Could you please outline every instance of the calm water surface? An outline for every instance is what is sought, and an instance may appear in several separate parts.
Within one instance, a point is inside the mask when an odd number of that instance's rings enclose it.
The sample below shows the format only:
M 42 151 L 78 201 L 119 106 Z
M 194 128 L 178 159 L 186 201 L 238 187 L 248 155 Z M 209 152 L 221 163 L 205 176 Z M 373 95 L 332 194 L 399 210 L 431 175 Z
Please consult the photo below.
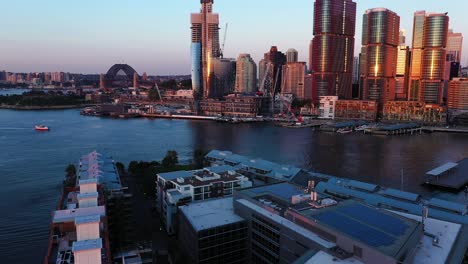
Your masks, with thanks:
M 401 170 L 404 169 L 403 186 L 406 190 L 422 192 L 426 191 L 419 185 L 423 179 L 424 172 L 447 161 L 456 161 L 468 156 L 468 136 L 455 134 L 424 134 L 420 136 L 379 137 L 355 134 L 341 135 L 314 132 L 309 129 L 291 129 L 275 127 L 268 124 L 254 124 L 232 125 L 201 121 L 135 119 L 131 120 L 119 120 L 80 116 L 78 110 L 54 111 L 22 111 L 0 110 L 0 212 L 0 257 L 3 263 L 40 263 L 46 250 L 50 215 L 57 203 L 65 167 L 70 163 L 77 163 L 79 156 L 95 150 L 111 155 L 117 160 L 127 163 L 132 160 L 148 160 L 161 159 L 167 150 L 175 149 L 179 154 L 179 159 L 189 159 L 194 148 L 230 150 L 241 154 L 304 167 L 310 167 L 320 172 L 397 187 L 401 185 Z M 33 130 L 34 124 L 44 123 L 52 128 L 50 132 L 40 133 Z

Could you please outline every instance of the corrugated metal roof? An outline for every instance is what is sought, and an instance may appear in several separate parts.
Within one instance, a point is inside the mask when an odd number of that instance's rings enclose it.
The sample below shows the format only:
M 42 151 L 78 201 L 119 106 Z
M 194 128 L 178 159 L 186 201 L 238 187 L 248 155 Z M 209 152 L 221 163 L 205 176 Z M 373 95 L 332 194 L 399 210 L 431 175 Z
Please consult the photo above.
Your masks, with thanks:
M 445 164 L 430 171 L 426 173 L 428 175 L 437 176 L 445 172 L 458 166 L 458 163 L 449 162 Z
M 382 193 L 387 196 L 391 196 L 393 197 L 402 199 L 410 201 L 415 202 L 419 199 L 420 196 L 416 194 L 402 191 L 394 189 L 389 188 L 384 190 L 383 191 Z
M 183 178 L 192 177 L 193 175 L 193 173 L 188 171 L 177 171 L 175 172 L 159 173 L 158 175 L 159 177 L 164 179 L 165 180 L 174 180 L 178 178 Z
M 427 203 L 431 206 L 437 207 L 454 211 L 459 213 L 462 214 L 466 213 L 467 209 L 467 206 L 463 204 L 447 201 L 435 198 L 433 198 Z
M 378 186 L 374 184 L 367 183 L 353 180 L 350 180 L 348 183 L 348 185 L 354 188 L 365 190 L 371 192 L 375 192 L 378 188 Z

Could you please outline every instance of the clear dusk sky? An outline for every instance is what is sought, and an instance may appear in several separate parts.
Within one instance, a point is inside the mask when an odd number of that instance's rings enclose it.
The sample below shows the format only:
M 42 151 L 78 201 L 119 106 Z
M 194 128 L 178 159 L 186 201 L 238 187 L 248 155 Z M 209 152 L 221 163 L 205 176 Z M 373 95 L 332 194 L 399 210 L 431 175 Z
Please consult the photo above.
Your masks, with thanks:
M 82 73 L 104 73 L 114 64 L 123 62 L 132 65 L 139 73 L 146 72 L 150 74 L 190 74 L 190 13 L 199 12 L 200 0 L 4 0 L 0 0 L 1 20 L 2 28 L 0 32 L 0 70 L 16 72 L 59 71 Z M 220 16 L 220 38 L 223 39 L 225 23 L 229 23 L 225 52 L 225 57 L 236 57 L 240 53 L 250 53 L 257 62 L 272 44 L 278 46 L 280 50 L 285 51 L 289 48 L 297 48 L 301 61 L 308 61 L 308 45 L 312 38 L 313 14 L 313 0 L 215 0 L 214 9 Z M 468 65 L 468 0 L 355 0 L 357 4 L 356 40 L 355 57 L 360 50 L 362 15 L 366 9 L 377 7 L 386 7 L 401 16 L 401 28 L 407 30 L 407 45 L 411 45 L 413 13 L 418 10 L 425 10 L 429 12 L 449 12 L 450 26 L 455 32 L 462 32 L 465 38 L 462 65 Z

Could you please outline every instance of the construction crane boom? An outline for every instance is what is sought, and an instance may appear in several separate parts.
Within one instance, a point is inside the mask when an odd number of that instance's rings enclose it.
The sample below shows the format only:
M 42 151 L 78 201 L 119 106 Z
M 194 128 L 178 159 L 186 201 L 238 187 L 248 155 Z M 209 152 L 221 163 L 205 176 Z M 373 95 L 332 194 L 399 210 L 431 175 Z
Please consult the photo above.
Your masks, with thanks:
M 221 59 L 222 58 L 224 57 L 224 51 L 226 39 L 227 37 L 228 23 L 226 23 L 224 32 L 224 36 L 220 52 Z

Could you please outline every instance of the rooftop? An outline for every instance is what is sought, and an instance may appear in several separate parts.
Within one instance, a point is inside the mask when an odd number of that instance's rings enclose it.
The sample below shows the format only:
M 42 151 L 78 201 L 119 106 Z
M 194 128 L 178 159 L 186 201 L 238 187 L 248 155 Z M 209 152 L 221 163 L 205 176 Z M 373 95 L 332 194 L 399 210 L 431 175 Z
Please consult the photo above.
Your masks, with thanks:
M 440 187 L 455 189 L 460 189 L 468 184 L 468 157 L 456 163 L 449 162 L 426 173 L 426 183 L 432 185 Z
M 88 216 L 80 216 L 75 218 L 75 224 L 80 224 L 95 223 L 99 223 L 100 221 L 101 216 L 99 215 L 92 215 Z
M 340 203 L 335 206 L 325 208 L 318 210 L 301 211 L 301 214 L 313 220 L 319 224 L 327 227 L 353 239 L 369 246 L 375 248 L 389 256 L 395 257 L 410 239 L 419 227 L 420 223 L 386 211 L 372 207 L 364 205 L 352 200 L 348 200 Z
M 72 250 L 73 252 L 89 250 L 96 249 L 101 249 L 102 247 L 102 240 L 100 237 L 99 239 L 87 240 L 73 242 Z
M 106 190 L 118 190 L 122 189 L 122 187 L 119 176 L 115 167 L 114 162 L 111 157 L 107 157 L 95 151 L 81 157 L 80 161 L 80 165 L 78 173 L 79 178 L 79 182 L 91 182 L 97 180 L 98 183 L 103 185 Z
M 60 223 L 71 222 L 75 221 L 75 218 L 86 216 L 92 216 L 96 215 L 105 216 L 105 207 L 103 206 L 98 206 L 96 207 L 80 208 L 68 210 L 59 210 L 54 212 L 53 215 L 53 223 Z
M 245 220 L 234 213 L 233 204 L 233 197 L 218 199 L 209 200 L 197 203 L 194 203 L 187 205 L 179 207 L 179 209 L 186 217 L 192 225 L 197 232 L 200 231 L 238 222 Z
M 362 264 L 362 262 L 356 258 L 355 257 L 344 259 L 339 259 L 323 251 L 319 251 L 311 257 L 311 258 L 304 262 L 304 264 L 320 264 L 327 263 L 346 264 Z

